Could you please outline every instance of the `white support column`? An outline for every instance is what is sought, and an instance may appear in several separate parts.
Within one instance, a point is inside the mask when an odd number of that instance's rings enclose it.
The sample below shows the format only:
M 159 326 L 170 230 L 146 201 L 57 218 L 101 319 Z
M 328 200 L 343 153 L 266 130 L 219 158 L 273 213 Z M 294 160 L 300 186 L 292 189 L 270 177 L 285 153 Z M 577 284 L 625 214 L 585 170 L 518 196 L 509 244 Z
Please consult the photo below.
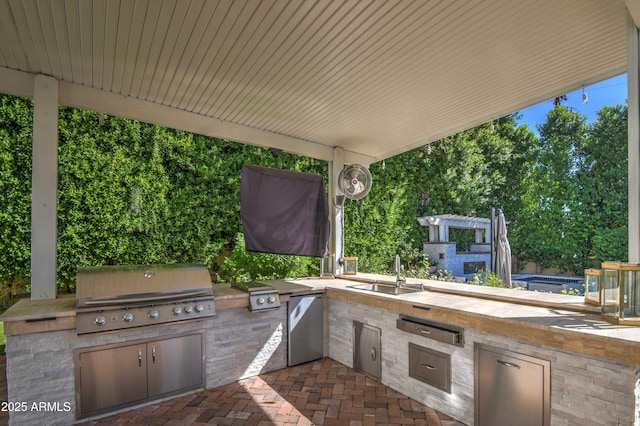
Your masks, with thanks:
M 439 242 L 439 236 L 440 238 L 439 231 L 439 226 L 429 224 L 429 242 Z
M 330 227 L 330 233 L 329 252 L 335 254 L 334 271 L 335 276 L 342 274 L 342 267 L 338 261 L 344 257 L 343 249 L 344 229 L 344 204 L 336 206 L 336 196 L 341 194 L 338 187 L 338 177 L 344 166 L 344 152 L 342 148 L 337 147 L 333 149 L 333 160 L 329 162 L 329 187 Z
M 439 226 L 440 230 L 439 233 L 440 242 L 449 242 L 449 226 L 444 224 L 443 224 Z
M 48 299 L 55 299 L 57 292 L 56 278 L 57 274 L 57 175 L 58 153 L 58 80 L 47 76 L 39 75 L 34 78 L 33 145 L 32 164 L 31 252 L 31 300 Z
M 628 186 L 629 222 L 628 226 L 629 262 L 640 262 L 640 64 L 639 60 L 640 54 L 639 31 L 630 15 L 628 21 L 628 35 L 627 39 L 628 47 Z

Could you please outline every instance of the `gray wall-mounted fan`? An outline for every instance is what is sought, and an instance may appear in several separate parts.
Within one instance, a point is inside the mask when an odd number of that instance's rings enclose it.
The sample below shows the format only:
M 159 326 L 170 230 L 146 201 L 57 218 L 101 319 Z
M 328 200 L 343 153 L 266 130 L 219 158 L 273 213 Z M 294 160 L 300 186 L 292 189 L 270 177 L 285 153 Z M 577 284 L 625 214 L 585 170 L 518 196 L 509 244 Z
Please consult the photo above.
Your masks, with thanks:
M 358 164 L 352 164 L 344 167 L 339 176 L 338 183 L 340 191 L 348 198 L 352 200 L 358 200 L 364 198 L 370 191 L 372 183 L 372 177 L 370 171 L 365 166 Z

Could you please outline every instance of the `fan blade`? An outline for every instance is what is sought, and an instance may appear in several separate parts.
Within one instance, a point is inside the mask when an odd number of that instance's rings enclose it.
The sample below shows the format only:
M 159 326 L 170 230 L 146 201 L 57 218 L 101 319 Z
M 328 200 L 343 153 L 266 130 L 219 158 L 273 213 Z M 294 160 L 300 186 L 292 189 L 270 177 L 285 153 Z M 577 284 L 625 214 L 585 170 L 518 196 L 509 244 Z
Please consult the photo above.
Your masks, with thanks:
M 362 182 L 358 181 L 356 182 L 358 183 L 353 183 L 353 180 L 352 182 L 352 186 L 353 190 L 351 193 L 352 195 L 356 195 L 361 193 L 364 191 L 365 187 L 365 186 Z

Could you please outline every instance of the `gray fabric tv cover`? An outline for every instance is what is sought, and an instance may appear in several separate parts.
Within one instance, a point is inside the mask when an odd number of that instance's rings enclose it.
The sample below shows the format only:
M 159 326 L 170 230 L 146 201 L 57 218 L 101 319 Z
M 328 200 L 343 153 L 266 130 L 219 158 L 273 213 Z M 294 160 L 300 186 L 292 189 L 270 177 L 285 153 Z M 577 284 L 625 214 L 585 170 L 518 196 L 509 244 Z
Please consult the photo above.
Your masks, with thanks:
M 258 252 L 317 257 L 324 257 L 328 254 L 329 222 L 329 212 L 328 199 L 322 176 L 304 173 L 252 165 L 243 165 L 241 185 L 241 217 L 243 226 L 246 250 Z

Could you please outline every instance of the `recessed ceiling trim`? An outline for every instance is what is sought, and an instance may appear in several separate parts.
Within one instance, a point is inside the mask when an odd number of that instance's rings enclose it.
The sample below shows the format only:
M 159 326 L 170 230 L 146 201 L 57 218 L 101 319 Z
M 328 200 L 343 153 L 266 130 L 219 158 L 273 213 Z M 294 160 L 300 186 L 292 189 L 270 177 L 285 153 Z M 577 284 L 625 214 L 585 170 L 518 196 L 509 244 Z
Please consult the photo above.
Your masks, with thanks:
M 216 119 L 154 103 L 68 83 L 60 82 L 59 91 L 59 98 L 60 104 L 104 113 L 120 117 L 128 118 L 203 135 L 227 139 L 242 143 L 246 143 L 258 146 L 278 148 L 288 152 L 328 161 L 332 159 L 332 147 L 313 142 L 295 138 Z

